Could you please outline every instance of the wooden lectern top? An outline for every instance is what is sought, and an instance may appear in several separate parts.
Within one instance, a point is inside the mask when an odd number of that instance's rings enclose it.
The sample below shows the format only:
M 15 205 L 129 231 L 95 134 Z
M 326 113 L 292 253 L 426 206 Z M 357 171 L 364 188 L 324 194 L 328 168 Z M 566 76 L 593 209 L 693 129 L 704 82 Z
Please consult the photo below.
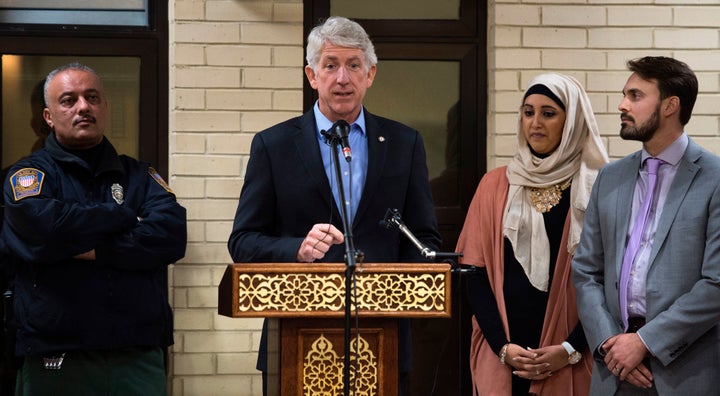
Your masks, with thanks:
M 346 265 L 342 263 L 272 263 L 252 264 L 237 263 L 228 265 L 218 288 L 218 312 L 222 315 L 232 317 L 318 317 L 339 318 L 344 316 L 345 294 L 345 275 Z M 364 263 L 357 266 L 355 272 L 354 299 L 358 314 L 362 317 L 450 317 L 451 297 L 450 264 L 420 263 Z M 352 307 L 353 315 L 356 307 Z

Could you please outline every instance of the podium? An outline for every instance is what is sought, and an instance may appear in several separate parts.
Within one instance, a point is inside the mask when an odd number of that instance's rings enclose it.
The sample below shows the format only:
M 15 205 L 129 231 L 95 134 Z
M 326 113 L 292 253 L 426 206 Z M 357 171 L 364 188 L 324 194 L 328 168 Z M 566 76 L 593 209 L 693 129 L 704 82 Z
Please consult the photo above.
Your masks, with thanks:
M 284 396 L 307 395 L 343 395 L 345 284 L 345 264 L 291 263 L 228 264 L 218 289 L 218 312 L 222 315 L 235 318 L 261 317 L 268 318 L 269 354 L 268 393 Z M 353 324 L 357 320 L 358 326 L 353 332 L 351 340 L 351 380 L 357 395 L 375 395 L 396 396 L 398 388 L 398 318 L 449 318 L 451 303 L 450 264 L 390 263 L 366 263 L 356 266 L 354 291 Z

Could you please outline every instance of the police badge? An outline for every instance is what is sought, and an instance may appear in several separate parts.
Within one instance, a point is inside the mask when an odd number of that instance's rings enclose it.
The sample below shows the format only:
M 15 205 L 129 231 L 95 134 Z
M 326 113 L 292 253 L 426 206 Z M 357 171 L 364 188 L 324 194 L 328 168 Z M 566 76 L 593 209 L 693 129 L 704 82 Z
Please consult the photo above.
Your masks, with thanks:
M 111 193 L 112 197 L 114 200 L 118 205 L 122 205 L 124 202 L 124 193 L 123 188 L 120 184 L 116 183 L 113 183 L 111 187 Z

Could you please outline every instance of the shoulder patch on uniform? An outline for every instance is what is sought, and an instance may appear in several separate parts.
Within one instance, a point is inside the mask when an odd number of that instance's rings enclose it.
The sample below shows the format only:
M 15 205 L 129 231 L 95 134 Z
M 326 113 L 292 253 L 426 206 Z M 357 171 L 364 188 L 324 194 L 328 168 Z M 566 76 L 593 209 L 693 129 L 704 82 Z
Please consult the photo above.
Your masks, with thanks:
M 153 167 L 149 167 L 148 172 L 153 179 L 168 192 L 174 195 L 174 193 L 169 186 L 159 174 Z
M 14 173 L 9 179 L 12 188 L 15 201 L 18 201 L 24 198 L 40 195 L 42 187 L 44 181 L 45 173 L 35 168 L 22 168 Z

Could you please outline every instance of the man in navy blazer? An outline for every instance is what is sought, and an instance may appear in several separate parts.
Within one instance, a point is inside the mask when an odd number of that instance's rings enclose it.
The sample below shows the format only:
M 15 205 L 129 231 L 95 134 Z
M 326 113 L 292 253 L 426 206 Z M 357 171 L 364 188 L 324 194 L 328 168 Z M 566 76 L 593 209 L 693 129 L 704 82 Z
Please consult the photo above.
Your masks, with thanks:
M 321 132 L 330 130 L 339 119 L 350 123 L 349 142 L 352 159 L 348 162 L 340 156 L 347 209 L 355 247 L 364 254 L 364 262 L 420 262 L 425 260 L 416 247 L 397 231 L 379 226 L 389 208 L 398 209 L 407 227 L 431 250 L 437 250 L 441 242 L 434 211 L 422 138 L 417 131 L 397 122 L 371 114 L 361 104 L 375 76 L 377 59 L 369 37 L 360 25 L 345 18 L 331 17 L 308 35 L 306 76 L 319 97 L 312 110 L 301 116 L 283 122 L 255 135 L 231 235 L 227 243 L 233 262 L 345 262 L 345 250 L 339 193 L 331 149 Z M 401 375 L 410 369 L 409 323 L 401 320 L 399 361 Z M 266 338 L 262 338 L 257 368 L 266 373 Z
M 627 81 L 619 108 L 621 112 L 621 138 L 642 141 L 643 149 L 604 167 L 597 177 L 587 210 L 581 239 L 573 261 L 573 281 L 576 288 L 580 318 L 595 358 L 591 387 L 591 395 L 700 395 L 717 394 L 720 387 L 720 213 L 720 159 L 697 145 L 684 132 L 697 96 L 698 84 L 694 74 L 686 64 L 667 57 L 646 57 L 628 62 L 632 74 Z M 636 256 L 628 253 L 624 272 L 623 265 L 626 248 L 648 181 L 647 160 L 650 156 L 661 160 L 655 194 Z

